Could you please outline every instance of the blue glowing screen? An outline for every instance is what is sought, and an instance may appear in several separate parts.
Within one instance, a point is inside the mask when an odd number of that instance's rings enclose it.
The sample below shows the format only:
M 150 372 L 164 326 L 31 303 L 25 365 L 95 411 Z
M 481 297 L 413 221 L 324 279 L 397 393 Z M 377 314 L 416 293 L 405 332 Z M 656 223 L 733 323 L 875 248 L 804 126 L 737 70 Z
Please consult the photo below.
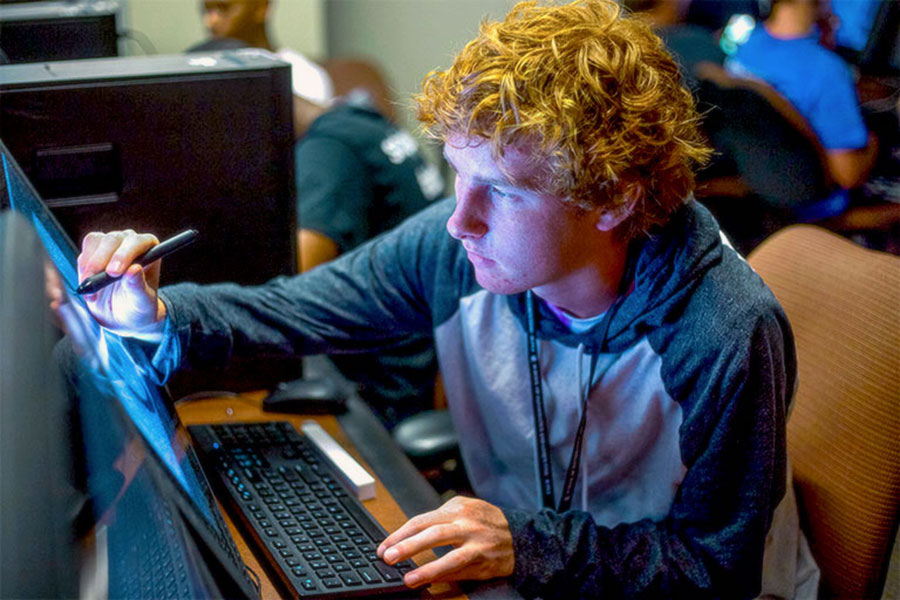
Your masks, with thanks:
M 60 315 L 75 346 L 90 369 L 116 397 L 157 457 L 212 525 L 217 524 L 212 514 L 214 500 L 191 448 L 187 434 L 159 389 L 148 376 L 150 369 L 149 361 L 128 352 L 122 339 L 106 331 L 93 319 L 81 297 L 74 293 L 78 284 L 77 265 L 77 250 L 6 148 L 0 143 L 3 177 L 0 198 L 5 195 L 11 209 L 23 215 L 31 221 L 57 270 L 67 297 L 60 310 Z

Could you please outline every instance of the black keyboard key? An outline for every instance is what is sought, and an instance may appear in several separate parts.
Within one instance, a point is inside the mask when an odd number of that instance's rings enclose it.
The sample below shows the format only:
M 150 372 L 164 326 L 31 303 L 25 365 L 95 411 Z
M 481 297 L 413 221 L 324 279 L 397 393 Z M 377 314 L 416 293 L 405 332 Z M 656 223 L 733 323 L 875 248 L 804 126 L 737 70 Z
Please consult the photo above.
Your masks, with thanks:
M 348 586 L 356 586 L 361 585 L 362 581 L 360 577 L 348 571 L 339 575 L 344 584 Z
M 333 589 L 334 588 L 342 587 L 342 583 L 335 577 L 327 578 L 322 580 L 323 585 L 327 588 Z
M 297 577 L 304 577 L 308 576 L 308 573 L 303 566 L 296 566 L 294 567 L 293 567 L 291 572 Z
M 294 467 L 294 469 L 307 484 L 317 484 L 319 480 L 318 476 L 308 465 L 301 463 L 297 463 Z
M 374 563 L 374 567 L 384 580 L 388 582 L 400 581 L 402 578 L 399 572 L 392 567 L 387 565 L 381 561 Z
M 381 579 L 376 570 L 370 567 L 362 568 L 357 570 L 360 577 L 364 582 L 368 584 L 381 582 Z

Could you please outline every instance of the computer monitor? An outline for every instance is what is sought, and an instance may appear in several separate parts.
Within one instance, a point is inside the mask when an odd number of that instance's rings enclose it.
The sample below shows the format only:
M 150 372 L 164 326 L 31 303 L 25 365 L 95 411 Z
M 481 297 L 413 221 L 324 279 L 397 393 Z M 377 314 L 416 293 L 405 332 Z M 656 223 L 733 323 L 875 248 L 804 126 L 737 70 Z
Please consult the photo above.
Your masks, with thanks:
M 201 233 L 190 249 L 167 258 L 161 274 L 163 284 L 186 280 L 202 283 L 229 281 L 253 285 L 296 270 L 296 211 L 294 198 L 292 102 L 289 66 L 265 51 L 253 49 L 202 55 L 161 55 L 0 66 L 0 136 L 76 244 L 90 231 L 127 229 L 155 233 L 161 240 L 191 227 Z
M 70 515 L 77 502 L 71 475 L 71 458 L 67 422 L 68 407 L 60 375 L 49 361 L 56 335 L 49 312 L 43 277 L 44 255 L 40 242 L 27 221 L 19 215 L 0 212 L 0 380 L 0 537 L 0 598 L 68 598 L 76 596 L 78 589 Z
M 19 63 L 112 57 L 118 55 L 117 19 L 120 12 L 120 3 L 114 0 L 95 1 L 83 0 L 78 2 L 52 1 L 6 4 L 0 4 L 0 48 L 11 63 Z
M 874 0 L 842 0 L 833 4 L 833 10 L 840 20 L 836 34 L 837 50 L 844 58 L 858 67 L 862 73 L 869 75 L 900 75 L 900 4 L 894 1 Z
M 92 513 L 98 524 L 107 526 L 99 541 L 129 548 L 133 537 L 154 538 L 157 544 L 168 541 L 176 556 L 177 567 L 187 564 L 186 581 L 175 593 L 192 597 L 253 597 L 255 593 L 184 429 L 162 389 L 152 383 L 147 362 L 128 351 L 123 340 L 105 331 L 93 320 L 81 298 L 73 293 L 77 286 L 76 249 L 5 146 L 0 141 L 0 197 L 35 230 L 43 248 L 40 253 L 21 247 L 16 254 L 18 259 L 29 258 L 33 265 L 45 251 L 54 265 L 63 302 L 59 310 L 74 351 L 61 354 L 70 358 L 62 361 L 72 388 L 77 390 L 84 455 L 85 488 L 93 500 Z M 109 572 L 121 574 L 118 578 L 109 577 L 123 586 L 116 594 L 130 596 L 125 587 L 130 584 L 127 559 L 117 570 L 112 564 Z M 46 352 L 24 375 L 36 375 L 45 371 L 49 363 Z M 43 269 L 21 276 L 44 285 Z M 33 306 L 49 306 L 42 296 L 40 300 L 32 298 Z M 122 552 L 108 552 L 107 556 L 122 559 Z
M 860 58 L 860 65 L 863 72 L 878 75 L 900 75 L 900 3 L 888 1 L 882 3 L 870 30 L 866 45 Z

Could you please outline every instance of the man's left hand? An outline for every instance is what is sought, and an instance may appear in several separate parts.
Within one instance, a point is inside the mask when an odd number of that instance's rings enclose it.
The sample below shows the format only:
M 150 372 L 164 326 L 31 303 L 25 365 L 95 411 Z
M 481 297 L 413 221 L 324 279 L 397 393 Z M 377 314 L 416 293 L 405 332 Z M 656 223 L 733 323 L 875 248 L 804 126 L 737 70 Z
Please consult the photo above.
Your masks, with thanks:
M 506 518 L 499 508 L 481 500 L 456 496 L 437 509 L 414 517 L 385 539 L 377 549 L 377 555 L 389 564 L 404 560 L 418 553 L 437 546 L 452 545 L 454 549 L 438 559 L 407 573 L 403 581 L 409 588 L 437 582 L 464 580 L 481 580 L 512 575 L 514 563 L 512 538 Z

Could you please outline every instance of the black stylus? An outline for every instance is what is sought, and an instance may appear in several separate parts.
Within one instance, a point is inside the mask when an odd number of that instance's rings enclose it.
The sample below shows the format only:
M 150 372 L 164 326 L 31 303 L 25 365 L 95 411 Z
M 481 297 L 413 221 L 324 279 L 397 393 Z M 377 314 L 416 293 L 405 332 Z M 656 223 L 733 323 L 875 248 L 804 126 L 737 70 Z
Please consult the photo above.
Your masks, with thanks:
M 136 258 L 133 262 L 143 266 L 147 266 L 192 243 L 197 238 L 198 230 L 188 229 L 158 244 Z M 75 292 L 80 295 L 94 293 L 121 278 L 121 275 L 113 276 L 104 271 L 87 278 L 81 282 Z

